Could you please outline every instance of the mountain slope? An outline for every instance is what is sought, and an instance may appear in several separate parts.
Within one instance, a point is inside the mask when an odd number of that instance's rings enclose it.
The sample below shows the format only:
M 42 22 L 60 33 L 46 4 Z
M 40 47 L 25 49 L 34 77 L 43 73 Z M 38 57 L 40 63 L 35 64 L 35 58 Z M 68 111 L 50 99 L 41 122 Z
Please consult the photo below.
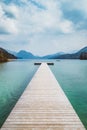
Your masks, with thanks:
M 15 56 L 19 58 L 20 59 L 83 59 L 81 58 L 85 59 L 83 58 L 87 59 L 86 56 L 87 58 L 87 47 L 85 47 L 80 50 L 76 52 L 76 51 L 70 54 L 71 53 L 66 54 L 63 52 L 59 52 L 55 54 L 47 55 L 42 57 L 36 56 L 31 53 L 24 50 L 19 51 L 18 53 L 14 52 L 12 53 L 16 55 Z M 10 50 L 9 52 L 11 52 Z
M 0 49 L 0 62 L 4 62 L 9 60 L 7 59 L 17 59 L 17 57 L 12 54 L 8 53 L 5 49 L 1 48 Z
M 44 59 L 55 59 L 59 56 L 65 54 L 63 52 L 59 52 L 55 54 L 48 55 L 41 57 Z
M 56 60 L 56 58 L 59 59 L 80 59 L 80 57 L 82 53 L 86 53 L 87 51 L 87 47 L 85 47 L 83 48 L 77 52 L 72 54 L 65 54 L 55 57 Z
M 32 53 L 22 50 L 20 51 L 15 55 L 19 58 L 24 59 L 34 59 L 35 57 Z
M 86 47 L 81 50 L 80 59 L 83 60 L 87 60 L 87 47 Z

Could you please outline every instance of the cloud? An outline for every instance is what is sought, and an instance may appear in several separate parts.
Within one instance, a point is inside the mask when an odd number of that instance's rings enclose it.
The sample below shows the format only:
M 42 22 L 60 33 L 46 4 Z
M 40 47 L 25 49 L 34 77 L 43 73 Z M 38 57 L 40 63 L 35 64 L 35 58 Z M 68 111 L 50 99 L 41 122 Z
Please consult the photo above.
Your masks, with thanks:
M 72 21 L 68 20 L 63 18 L 63 13 L 60 7 L 60 3 L 59 2 L 55 0 L 55 3 L 54 0 L 50 0 L 50 3 L 48 0 L 44 2 L 43 0 L 42 1 L 38 0 L 35 0 L 40 3 L 42 4 L 40 5 L 42 5 L 47 9 L 39 12 L 40 13 L 33 14 L 34 17 L 32 17 L 37 19 L 33 19 L 33 21 L 37 21 L 37 22 L 40 27 L 41 24 L 41 28 L 42 28 L 44 32 L 45 29 L 54 30 L 60 33 L 68 33 L 73 31 L 74 29 L 74 27 Z
M 3 4 L 1 4 L 0 7 L 0 35 L 1 33 L 4 34 L 14 34 L 18 32 L 18 30 L 16 25 L 16 21 L 13 17 L 13 20 L 11 14 L 13 14 L 13 12 L 16 16 L 15 11 L 14 13 L 15 9 L 14 11 L 14 6 L 10 6 L 6 7 L 7 6 Z M 11 9 L 11 13 L 9 12 Z M 5 6 L 6 8 L 4 9 Z M 7 14 L 8 14 L 8 15 L 7 16 Z
M 20 49 L 24 49 L 28 51 L 32 52 L 37 55 L 43 55 L 55 53 L 63 51 L 64 52 L 68 52 L 69 50 L 69 52 L 74 50 L 78 50 L 87 45 L 87 31 L 79 31 L 81 32 L 76 32 L 72 34 L 71 33 L 69 34 L 63 35 L 65 34 L 60 35 L 51 33 L 42 33 L 44 34 L 40 33 L 39 35 L 34 35 L 32 39 L 32 36 L 27 39 L 28 42 L 27 43 L 26 45 L 25 42 L 21 40 L 22 44 L 20 45 Z
M 34 33 L 43 32 L 48 29 L 49 30 L 54 30 L 54 29 L 60 33 L 68 33 L 75 29 L 73 29 L 73 25 L 72 21 L 64 19 L 63 16 L 62 12 L 59 6 L 59 3 L 53 0 L 50 0 L 50 2 L 47 0 L 47 2 L 45 2 L 42 0 L 42 2 L 41 2 L 38 0 L 29 0 L 31 1 L 25 0 L 23 0 L 21 1 L 27 5 L 23 7 L 20 6 L 18 9 L 17 5 L 12 4 L 5 6 L 7 5 L 3 4 L 2 9 L 3 12 L 2 21 L 4 21 L 4 25 L 6 29 L 6 24 L 8 24 L 9 28 L 9 30 L 8 31 L 11 32 L 10 30 L 11 30 L 16 33 L 17 31 L 17 26 L 19 30 L 20 28 L 20 32 L 22 31 L 28 33 Z M 16 20 L 14 19 L 15 17 L 16 19 Z M 26 31 L 29 30 L 31 31 Z M 17 25 L 18 23 L 18 27 Z
M 50 53 L 52 51 L 52 47 L 50 46 L 54 46 L 54 51 L 58 49 L 59 51 L 59 48 L 64 48 L 65 45 L 63 41 L 65 37 L 71 36 L 77 41 L 76 37 L 73 37 L 74 33 L 78 39 L 77 33 L 80 37 L 79 31 L 83 31 L 87 29 L 87 25 L 86 20 L 87 22 L 87 15 L 86 17 L 87 11 L 86 4 L 86 0 L 81 1 L 81 0 L 72 1 L 72 0 L 25 0 L 1 0 L 0 5 L 0 39 L 2 40 L 5 42 L 3 43 L 9 42 L 8 47 L 11 46 L 18 49 L 19 48 L 24 47 L 25 49 L 29 48 L 29 50 L 37 53 L 39 49 L 39 53 L 42 53 L 40 54 L 47 52 L 47 48 L 51 48 L 49 50 Z M 66 46 L 70 44 L 70 46 L 72 46 L 67 37 L 67 42 Z M 79 47 L 79 44 L 81 44 L 80 40 L 77 44 Z M 82 37 L 81 42 L 84 38 L 86 37 Z M 58 47 L 57 45 L 55 50 L 55 45 L 58 44 Z M 43 49 L 43 51 L 40 51 L 40 48 Z M 2 35 L 3 35 L 3 39 L 2 39 Z M 73 45 L 75 44 L 73 43 L 72 43 Z M 36 48 L 34 47 L 35 45 L 36 47 Z M 29 47 L 30 45 L 30 49 Z
M 14 19 L 18 18 L 19 16 L 19 12 L 17 11 L 19 11 L 18 7 L 13 4 L 6 6 L 4 3 L 3 6 L 2 5 L 5 15 L 7 14 L 7 17 Z
M 72 0 L 60 0 L 61 1 L 61 4 L 63 11 L 66 11 L 74 14 L 73 15 L 75 15 L 75 12 L 78 13 L 78 15 L 81 15 L 82 17 L 87 18 L 87 15 L 86 14 L 87 14 L 87 6 L 86 6 L 87 1 L 86 0 L 75 0 L 75 1 L 72 1 Z M 74 13 L 73 12 L 74 12 Z M 71 14 L 72 15 L 72 14 Z M 83 16 L 82 15 L 83 15 Z M 77 17 L 78 17 L 78 16 Z
M 34 0 L 29 0 L 30 4 L 31 3 L 35 6 L 41 9 L 45 10 L 46 9 L 45 6 L 44 6 L 41 4 L 39 4 L 41 3 Z M 26 0 L 26 2 L 27 2 L 27 1 Z

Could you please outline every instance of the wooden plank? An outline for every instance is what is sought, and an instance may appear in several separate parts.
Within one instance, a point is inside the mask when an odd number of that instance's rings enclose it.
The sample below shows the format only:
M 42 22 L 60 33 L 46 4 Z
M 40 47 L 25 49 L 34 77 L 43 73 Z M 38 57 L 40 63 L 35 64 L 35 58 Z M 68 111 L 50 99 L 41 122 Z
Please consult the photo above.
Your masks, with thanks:
M 5 122 L 2 127 L 1 130 L 86 130 L 83 125 L 69 101 L 65 95 L 63 91 L 49 68 L 46 63 L 42 63 L 38 70 L 31 81 L 15 106 Z

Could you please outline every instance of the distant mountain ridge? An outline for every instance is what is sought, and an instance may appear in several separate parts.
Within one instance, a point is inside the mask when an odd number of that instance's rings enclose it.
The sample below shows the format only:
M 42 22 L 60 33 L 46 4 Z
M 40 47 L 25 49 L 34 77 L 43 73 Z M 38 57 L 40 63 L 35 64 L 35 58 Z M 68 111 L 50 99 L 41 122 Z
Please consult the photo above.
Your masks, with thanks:
M 64 54 L 64 52 L 60 52 L 53 54 L 44 56 L 41 58 L 46 59 L 55 59 L 56 57 Z
M 23 50 L 20 51 L 14 55 L 16 56 L 20 59 L 53 59 L 58 56 L 64 54 L 64 52 L 59 52 L 55 54 L 52 54 L 44 56 L 36 56 L 34 55 L 30 52 Z
M 40 56 L 36 56 L 31 53 L 24 50 L 22 50 L 17 53 L 16 54 L 15 56 L 19 57 L 17 58 L 26 59 L 80 59 L 80 58 L 83 52 L 83 56 L 85 52 L 86 54 L 87 50 L 87 47 L 85 47 L 83 48 L 76 52 L 76 51 L 72 53 L 68 53 L 60 52 L 53 54 L 46 55 L 41 57 Z M 14 53 L 13 52 L 13 54 L 14 54 Z
M 9 60 L 10 59 L 17 59 L 17 57 L 12 54 L 9 53 L 9 52 L 2 48 L 0 48 L 0 62 L 5 62 Z
M 33 54 L 24 50 L 22 50 L 20 51 L 15 55 L 19 58 L 24 59 L 34 59 L 35 57 Z
M 32 53 L 24 50 L 20 50 L 17 54 L 17 52 L 13 52 L 11 51 L 7 52 L 5 49 L 1 48 L 0 49 L 0 60 L 3 61 L 7 61 L 9 59 L 17 59 L 15 58 L 22 59 L 87 59 L 87 47 L 85 47 L 83 48 L 78 51 L 74 53 L 70 53 L 72 54 L 68 53 L 67 54 L 63 52 L 57 52 L 59 53 L 49 55 L 43 56 L 42 57 L 33 55 Z M 13 54 L 8 53 L 10 52 Z
M 71 54 L 67 54 L 61 55 L 55 58 L 60 59 L 80 59 L 81 54 L 84 53 L 82 54 L 87 53 L 87 47 L 85 47 L 75 53 Z

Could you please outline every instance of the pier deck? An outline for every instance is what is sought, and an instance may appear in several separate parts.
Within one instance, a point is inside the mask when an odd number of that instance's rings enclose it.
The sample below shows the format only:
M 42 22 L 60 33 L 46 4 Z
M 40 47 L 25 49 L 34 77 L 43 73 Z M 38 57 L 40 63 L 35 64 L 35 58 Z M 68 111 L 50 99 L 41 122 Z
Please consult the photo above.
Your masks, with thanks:
M 2 130 L 86 130 L 80 120 L 63 91 L 46 63 L 42 63 L 31 81 L 18 101 L 12 111 L 3 125 L 1 129 Z

